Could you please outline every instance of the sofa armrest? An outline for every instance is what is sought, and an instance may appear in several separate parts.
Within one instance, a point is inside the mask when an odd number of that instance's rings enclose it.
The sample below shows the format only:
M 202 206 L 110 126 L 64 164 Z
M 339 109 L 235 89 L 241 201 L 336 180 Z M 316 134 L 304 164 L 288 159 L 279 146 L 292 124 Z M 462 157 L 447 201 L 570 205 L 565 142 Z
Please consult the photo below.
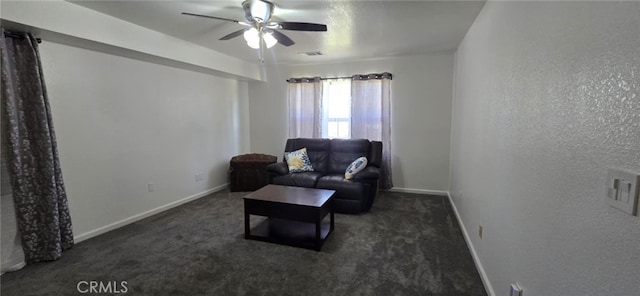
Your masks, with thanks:
M 354 175 L 353 179 L 355 180 L 353 181 L 372 180 L 376 180 L 379 178 L 380 174 L 380 169 L 374 166 L 367 166 L 367 167 L 358 173 Z
M 278 162 L 268 165 L 266 168 L 268 173 L 272 174 L 281 175 L 285 175 L 289 173 L 288 166 L 286 162 Z

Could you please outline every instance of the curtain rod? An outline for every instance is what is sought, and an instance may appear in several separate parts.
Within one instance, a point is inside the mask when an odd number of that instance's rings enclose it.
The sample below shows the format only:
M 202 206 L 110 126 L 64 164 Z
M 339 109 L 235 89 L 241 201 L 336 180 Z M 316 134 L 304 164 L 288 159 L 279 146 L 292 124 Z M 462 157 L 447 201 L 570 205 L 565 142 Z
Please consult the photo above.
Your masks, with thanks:
M 310 81 L 317 80 L 323 80 L 344 79 L 352 79 L 357 76 L 362 76 L 364 77 L 373 75 L 392 79 L 392 74 L 388 72 L 382 72 L 384 73 L 368 74 L 357 74 L 352 76 L 342 77 L 313 77 L 295 78 L 291 78 L 286 80 L 286 82 L 293 82 L 297 80 L 306 80 Z
M 321 80 L 325 80 L 340 79 L 350 79 L 353 77 L 351 76 L 347 77 L 324 77 L 319 79 Z
M 15 33 L 9 32 L 4 32 L 4 36 L 7 37 L 23 40 L 26 38 L 24 37 L 26 36 Z M 35 38 L 37 42 L 37 43 L 41 43 L 43 41 L 39 38 Z
M 319 80 L 324 80 L 341 79 L 352 79 L 352 76 L 347 76 L 349 77 L 326 77 L 316 78 Z M 289 78 L 291 79 L 286 79 L 286 82 L 292 82 L 290 81 L 297 79 L 301 79 L 299 78 Z M 302 78 L 305 79 L 313 80 L 317 79 L 312 77 L 310 78 Z

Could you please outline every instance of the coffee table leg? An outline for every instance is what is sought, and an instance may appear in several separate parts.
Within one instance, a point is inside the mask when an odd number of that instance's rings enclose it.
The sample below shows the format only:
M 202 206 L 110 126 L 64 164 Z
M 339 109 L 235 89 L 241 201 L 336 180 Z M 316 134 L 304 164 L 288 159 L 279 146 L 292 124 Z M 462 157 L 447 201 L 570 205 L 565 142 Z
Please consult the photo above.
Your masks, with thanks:
M 334 212 L 332 209 L 330 212 L 330 231 L 333 231 L 334 229 Z
M 250 217 L 249 213 L 245 211 L 245 238 L 248 238 L 250 235 Z
M 319 251 L 320 251 L 322 242 L 321 239 L 321 220 L 319 216 L 317 220 L 316 221 L 315 228 L 316 233 L 315 238 L 316 250 Z

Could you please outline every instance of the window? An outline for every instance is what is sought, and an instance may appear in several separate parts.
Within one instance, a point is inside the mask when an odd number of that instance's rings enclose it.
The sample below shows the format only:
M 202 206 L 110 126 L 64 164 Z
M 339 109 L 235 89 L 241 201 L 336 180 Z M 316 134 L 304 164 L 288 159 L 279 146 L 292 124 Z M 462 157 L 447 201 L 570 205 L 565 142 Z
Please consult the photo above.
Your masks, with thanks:
M 322 137 L 327 138 L 350 138 L 351 134 L 351 81 L 346 79 L 332 79 L 324 81 L 323 86 L 323 91 L 322 104 L 323 108 L 322 117 Z
M 289 118 L 288 122 L 289 138 L 348 138 L 367 139 L 382 142 L 382 157 L 380 187 L 384 189 L 392 188 L 391 163 L 391 111 L 391 85 L 392 75 L 386 72 L 377 74 L 362 74 L 354 75 L 348 78 L 330 78 L 312 77 L 292 78 L 288 79 L 288 100 Z

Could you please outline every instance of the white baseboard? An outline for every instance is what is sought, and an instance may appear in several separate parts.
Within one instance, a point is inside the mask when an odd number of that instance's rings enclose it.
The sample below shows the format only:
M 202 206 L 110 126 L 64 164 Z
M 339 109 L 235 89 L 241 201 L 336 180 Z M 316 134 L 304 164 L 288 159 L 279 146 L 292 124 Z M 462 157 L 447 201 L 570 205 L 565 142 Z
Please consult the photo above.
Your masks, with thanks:
M 479 272 L 486 291 L 489 296 L 494 296 L 496 295 L 486 273 L 472 243 L 468 233 L 464 224 L 463 223 L 458 211 L 450 195 L 447 194 L 451 205 L 457 219 L 459 225 L 463 234 L 465 240 L 468 246 L 474 261 L 475 265 Z
M 156 214 L 170 209 L 205 196 L 225 189 L 228 187 L 228 183 L 224 184 L 187 197 L 161 206 L 130 217 L 84 233 L 74 236 L 75 243 L 77 243 L 97 236 L 143 219 Z
M 4 268 L 0 274 L 3 274 L 7 272 L 11 272 L 19 270 L 26 266 L 26 262 L 23 260 L 13 260 L 11 261 L 2 263 L 3 266 L 7 266 L 9 267 Z
M 409 193 L 424 194 L 433 195 L 444 196 L 448 196 L 448 192 L 446 191 L 430 190 L 421 189 L 407 188 L 398 187 L 394 187 L 390 189 L 387 191 L 394 192 Z

